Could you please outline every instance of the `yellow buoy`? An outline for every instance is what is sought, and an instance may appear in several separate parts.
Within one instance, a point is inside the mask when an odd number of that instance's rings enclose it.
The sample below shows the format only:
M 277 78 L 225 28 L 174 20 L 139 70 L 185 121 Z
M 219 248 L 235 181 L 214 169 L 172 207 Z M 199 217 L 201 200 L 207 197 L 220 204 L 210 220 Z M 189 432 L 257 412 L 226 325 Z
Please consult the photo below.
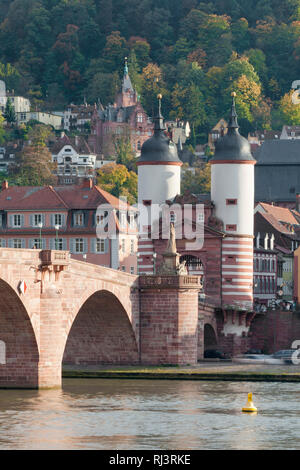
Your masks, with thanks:
M 246 404 L 242 409 L 243 412 L 257 412 L 257 408 L 254 405 L 252 399 L 252 393 L 248 393 L 248 400 Z

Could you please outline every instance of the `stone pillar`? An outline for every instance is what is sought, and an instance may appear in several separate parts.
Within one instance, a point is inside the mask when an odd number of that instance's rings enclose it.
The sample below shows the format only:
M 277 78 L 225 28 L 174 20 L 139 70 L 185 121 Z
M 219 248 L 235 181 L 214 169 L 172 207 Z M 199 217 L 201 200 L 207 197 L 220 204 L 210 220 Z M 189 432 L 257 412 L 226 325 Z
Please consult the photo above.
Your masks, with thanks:
M 176 364 L 180 365 L 197 363 L 198 312 L 198 293 L 201 287 L 199 276 L 177 275 L 158 275 L 156 276 L 141 276 L 139 280 L 140 294 L 141 334 L 140 340 L 141 364 Z
M 69 263 L 69 252 L 50 250 L 43 250 L 41 253 L 40 278 L 41 287 L 40 302 L 40 354 L 38 376 L 39 388 L 47 388 L 60 387 L 62 380 L 62 360 L 65 343 L 65 336 L 64 325 L 62 320 L 63 306 L 63 287 L 60 283 L 60 272 L 64 270 Z

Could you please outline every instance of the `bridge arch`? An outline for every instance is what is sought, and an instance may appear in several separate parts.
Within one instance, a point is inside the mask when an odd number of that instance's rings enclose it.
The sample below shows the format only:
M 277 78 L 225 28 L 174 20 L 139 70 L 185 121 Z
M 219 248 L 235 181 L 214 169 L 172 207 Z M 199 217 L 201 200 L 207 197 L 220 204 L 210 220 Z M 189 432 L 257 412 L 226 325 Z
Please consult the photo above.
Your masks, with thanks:
M 73 320 L 67 335 L 66 343 L 63 356 L 63 364 L 127 364 L 138 363 L 139 359 L 137 339 L 132 324 L 132 320 L 126 308 L 120 300 L 122 297 L 115 292 L 104 289 L 100 289 L 88 296 L 79 308 Z
M 213 326 L 209 323 L 205 323 L 204 328 L 204 351 L 210 349 L 216 349 L 218 346 L 218 341 L 216 332 Z
M 39 353 L 37 341 L 30 317 L 27 310 L 15 290 L 4 280 L 0 278 L 0 332 L 1 350 L 0 373 L 0 386 L 6 387 L 10 386 L 17 387 L 38 387 L 38 377 Z

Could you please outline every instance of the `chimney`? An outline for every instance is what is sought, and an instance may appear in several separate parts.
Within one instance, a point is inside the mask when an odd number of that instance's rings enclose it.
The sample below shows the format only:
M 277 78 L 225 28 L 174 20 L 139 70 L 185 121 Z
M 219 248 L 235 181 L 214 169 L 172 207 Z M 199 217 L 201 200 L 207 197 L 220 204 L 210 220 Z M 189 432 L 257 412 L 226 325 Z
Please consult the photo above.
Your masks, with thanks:
M 8 189 L 8 187 L 9 185 L 7 180 L 6 180 L 2 182 L 2 191 Z
M 274 250 L 274 238 L 275 240 L 274 234 L 272 234 L 270 240 L 270 249 L 273 250 Z
M 258 232 L 256 238 L 256 248 L 259 248 L 260 246 L 260 232 Z
M 264 243 L 264 249 L 266 249 L 267 251 L 268 247 L 268 240 L 269 238 L 267 233 L 265 234 Z
M 83 180 L 82 187 L 88 189 L 92 189 L 93 187 L 93 182 L 92 178 L 86 178 Z

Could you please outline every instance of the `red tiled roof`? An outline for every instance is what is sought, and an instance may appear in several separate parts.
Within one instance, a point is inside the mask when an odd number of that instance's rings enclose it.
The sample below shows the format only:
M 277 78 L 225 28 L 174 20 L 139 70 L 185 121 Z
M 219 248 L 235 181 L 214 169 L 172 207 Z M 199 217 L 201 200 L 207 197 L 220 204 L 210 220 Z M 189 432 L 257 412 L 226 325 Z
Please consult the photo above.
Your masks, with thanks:
M 13 186 L 15 187 L 9 187 L 5 190 L 1 191 L 0 196 L 0 208 L 4 210 L 36 210 L 67 209 L 66 203 L 56 193 L 51 186 L 39 187 Z
M 295 224 L 299 224 L 299 223 L 294 214 L 296 214 L 298 218 L 300 215 L 297 211 L 291 211 L 290 209 L 272 205 L 270 204 L 260 202 L 259 205 L 269 214 L 270 214 L 276 219 L 280 222 L 283 222 L 288 223 L 293 225 Z
M 131 206 L 97 186 L 90 188 L 83 186 L 60 186 L 54 187 L 50 186 L 40 187 L 23 187 L 13 186 L 1 191 L 0 196 L 0 208 L 3 210 L 48 210 L 88 209 L 95 209 L 102 204 L 108 204 L 116 209 L 135 210 Z
M 273 216 L 273 214 L 259 212 L 260 215 L 269 223 L 274 227 L 274 229 L 283 234 L 288 235 L 293 235 L 293 233 L 291 232 Z

